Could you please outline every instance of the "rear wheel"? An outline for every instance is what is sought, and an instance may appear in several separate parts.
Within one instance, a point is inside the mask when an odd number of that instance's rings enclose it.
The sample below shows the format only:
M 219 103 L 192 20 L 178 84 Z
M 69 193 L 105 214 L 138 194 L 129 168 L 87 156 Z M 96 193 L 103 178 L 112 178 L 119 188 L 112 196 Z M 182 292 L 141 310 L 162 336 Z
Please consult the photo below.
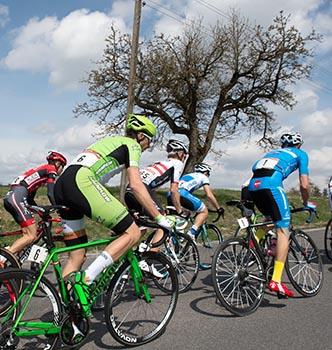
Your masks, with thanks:
M 249 248 L 248 244 L 244 239 L 238 238 L 230 238 L 222 243 L 217 249 L 212 262 L 212 278 L 214 289 L 219 300 L 226 309 L 235 315 L 240 316 L 244 316 L 254 312 L 259 306 L 263 298 L 266 279 L 263 264 L 255 250 Z
M 105 298 L 105 318 L 107 327 L 112 336 L 119 342 L 127 346 L 137 346 L 151 341 L 163 333 L 174 312 L 176 306 L 178 293 L 178 285 L 176 273 L 171 263 L 167 257 L 159 253 L 147 252 L 143 254 L 142 258 L 147 264 L 167 273 L 167 288 L 159 288 L 159 284 L 155 282 L 155 277 L 152 272 L 142 271 L 143 275 L 143 281 L 139 283 L 140 291 L 137 291 L 132 276 L 130 263 L 127 261 L 121 266 L 112 280 L 108 291 Z M 141 288 L 147 287 L 152 300 L 146 300 Z
M 327 224 L 325 229 L 324 240 L 324 244 L 326 256 L 331 260 L 332 260 L 332 219 L 330 219 Z
M 3 287 L 23 284 L 22 290 L 17 294 L 16 299 L 12 304 L 6 315 L 0 316 L 1 330 L 2 334 L 0 348 L 5 349 L 10 349 L 13 342 L 18 345 L 14 349 L 24 349 L 28 348 L 39 349 L 58 349 L 58 337 L 60 330 L 61 319 L 63 312 L 62 305 L 58 293 L 51 283 L 44 276 L 32 297 L 28 303 L 32 289 L 36 283 L 36 279 L 34 273 L 28 270 L 18 269 L 0 271 L 0 280 Z M 18 314 L 19 308 L 26 308 L 22 316 L 18 325 L 14 329 L 14 323 Z M 14 303 L 18 299 L 19 304 L 15 306 Z M 7 289 L 10 295 L 10 290 Z
M 197 236 L 196 241 L 199 253 L 200 267 L 202 269 L 206 269 L 211 268 L 212 259 L 217 248 L 219 244 L 223 242 L 223 238 L 221 233 L 217 226 L 213 224 L 206 224 L 201 227 Z
M 289 250 L 285 266 L 287 274 L 294 288 L 302 295 L 308 297 L 317 295 L 322 287 L 323 281 L 323 269 L 322 260 L 319 251 L 311 237 L 301 230 L 296 229 L 291 234 Z

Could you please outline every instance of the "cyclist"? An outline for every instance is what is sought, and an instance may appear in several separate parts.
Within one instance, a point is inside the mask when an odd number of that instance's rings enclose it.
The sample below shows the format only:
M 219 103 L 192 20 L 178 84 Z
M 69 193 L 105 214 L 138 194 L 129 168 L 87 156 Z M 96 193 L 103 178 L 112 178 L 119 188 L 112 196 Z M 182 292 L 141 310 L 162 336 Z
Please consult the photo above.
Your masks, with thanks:
M 180 200 L 180 196 L 178 190 L 178 184 L 184 167 L 184 163 L 188 154 L 188 147 L 182 142 L 177 140 L 171 139 L 166 146 L 166 150 L 168 154 L 166 161 L 157 162 L 145 168 L 140 169 L 140 174 L 142 181 L 153 200 L 154 200 L 156 208 L 163 214 L 164 210 L 156 195 L 155 190 L 170 181 L 170 191 L 172 200 L 176 209 L 179 214 L 183 212 Z M 144 213 L 144 209 L 128 186 L 125 196 L 125 202 L 129 209 L 132 209 L 140 213 Z M 154 241 L 156 242 L 160 240 L 162 236 L 162 231 L 158 229 L 154 237 Z
M 8 249 L 11 253 L 16 253 L 20 251 L 25 247 L 33 243 L 37 238 L 37 230 L 34 215 L 26 208 L 26 204 L 37 205 L 34 199 L 38 188 L 46 184 L 47 186 L 47 193 L 50 203 L 55 205 L 54 194 L 54 185 L 56 177 L 61 174 L 62 171 L 67 162 L 66 158 L 60 153 L 51 150 L 46 158 L 48 163 L 28 170 L 18 177 L 11 183 L 9 192 L 6 195 L 4 199 L 4 207 L 13 217 L 16 222 L 21 226 L 23 236 L 16 240 Z
M 194 172 L 187 174 L 181 177 L 179 185 L 180 201 L 182 206 L 186 209 L 197 213 L 194 223 L 188 233 L 195 241 L 199 229 L 203 223 L 207 220 L 208 216 L 208 210 L 205 204 L 198 198 L 191 193 L 202 187 L 206 195 L 208 200 L 218 212 L 224 213 L 224 209 L 220 206 L 210 187 L 209 177 L 212 169 L 208 164 L 204 163 L 199 163 L 194 166 Z M 172 203 L 170 196 L 168 198 L 169 203 Z
M 277 292 L 279 296 L 291 297 L 295 294 L 285 286 L 281 281 L 284 266 L 288 252 L 289 238 L 290 210 L 287 197 L 283 187 L 283 181 L 298 168 L 299 174 L 300 190 L 304 206 L 308 207 L 311 210 L 315 210 L 316 206 L 312 203 L 308 201 L 309 197 L 308 156 L 306 152 L 300 149 L 303 143 L 301 135 L 297 133 L 286 133 L 281 136 L 280 140 L 281 148 L 269 152 L 261 159 L 254 163 L 252 168 L 253 174 L 249 184 L 250 193 L 256 206 L 265 216 L 270 217 L 274 221 L 278 237 L 276 251 L 273 275 L 268 287 L 272 291 Z
M 72 276 L 76 283 L 80 283 L 85 290 L 88 285 L 92 283 L 99 273 L 119 258 L 140 239 L 140 231 L 123 204 L 111 194 L 104 185 L 108 180 L 122 169 L 126 168 L 130 187 L 137 199 L 152 217 L 163 227 L 170 228 L 168 220 L 160 214 L 139 176 L 139 163 L 142 151 L 147 149 L 156 133 L 156 126 L 146 117 L 141 115 L 129 114 L 126 128 L 127 136 L 108 136 L 96 142 L 88 147 L 74 159 L 57 181 L 55 188 L 55 197 L 57 204 L 66 205 L 69 209 L 60 211 L 63 223 L 66 246 L 87 242 L 87 237 L 84 226 L 84 215 L 109 228 L 119 237 L 108 245 L 105 249 L 92 263 L 86 270 L 77 272 Z M 68 262 L 63 271 L 64 276 L 80 269 L 85 259 L 85 249 L 81 249 L 70 252 Z

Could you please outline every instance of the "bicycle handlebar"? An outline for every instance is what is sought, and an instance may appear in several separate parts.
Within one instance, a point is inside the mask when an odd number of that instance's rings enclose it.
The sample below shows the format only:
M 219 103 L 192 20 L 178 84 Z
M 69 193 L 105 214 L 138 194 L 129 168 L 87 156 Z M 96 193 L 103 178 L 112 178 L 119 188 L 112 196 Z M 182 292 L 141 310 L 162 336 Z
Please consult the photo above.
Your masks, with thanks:
M 305 207 L 300 207 L 298 208 L 291 208 L 291 213 L 306 212 L 309 214 L 307 220 L 306 218 L 306 223 L 311 223 L 314 219 L 314 217 L 318 218 L 319 217 L 316 210 L 313 210 L 309 208 Z
M 213 223 L 217 222 L 220 219 L 221 215 L 224 219 L 224 212 L 220 212 L 222 211 L 208 209 L 208 212 L 211 213 L 217 214 L 216 218 L 212 220 Z

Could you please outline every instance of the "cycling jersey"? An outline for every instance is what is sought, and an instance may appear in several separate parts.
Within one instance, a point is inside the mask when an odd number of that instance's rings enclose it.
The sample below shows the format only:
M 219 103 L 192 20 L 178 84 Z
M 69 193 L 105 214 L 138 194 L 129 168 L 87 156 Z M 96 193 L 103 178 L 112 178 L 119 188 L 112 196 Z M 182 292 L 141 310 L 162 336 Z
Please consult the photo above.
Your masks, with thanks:
M 179 185 L 179 189 L 180 188 L 184 189 L 192 193 L 193 192 L 205 185 L 209 185 L 210 184 L 209 179 L 207 176 L 202 173 L 196 172 L 192 173 L 190 173 L 185 175 L 181 177 Z
M 328 187 L 328 191 L 329 203 L 331 211 L 332 211 L 332 175 L 329 180 Z
M 156 189 L 169 181 L 172 183 L 177 183 L 180 181 L 180 177 L 182 173 L 184 165 L 182 161 L 177 159 L 171 158 L 166 161 L 157 162 L 147 167 L 140 170 L 140 174 L 143 182 L 152 189 Z
M 18 185 L 26 187 L 29 193 L 35 192 L 39 187 L 48 183 L 54 183 L 57 175 L 57 171 L 55 166 L 51 164 L 45 164 L 38 167 L 30 169 L 19 176 L 11 183 L 11 186 L 16 186 Z
M 282 228 L 288 228 L 290 221 L 290 212 L 288 200 L 282 182 L 292 173 L 298 169 L 300 175 L 308 175 L 308 157 L 305 151 L 299 149 L 294 147 L 289 147 L 270 151 L 261 159 L 256 162 L 252 168 L 253 172 L 253 176 L 249 184 L 249 190 L 255 204 L 262 213 L 267 216 L 271 216 L 277 227 Z
M 19 176 L 11 183 L 9 191 L 4 199 L 4 207 L 13 217 L 16 222 L 22 227 L 30 226 L 36 222 L 33 215 L 26 207 L 27 204 L 34 205 L 36 204 L 34 200 L 37 190 L 40 187 L 47 184 L 47 192 L 50 203 L 55 204 L 53 191 L 55 179 L 57 175 L 57 171 L 55 166 L 50 164 L 45 164 L 38 167 L 30 169 Z
M 110 193 L 103 185 L 113 176 L 119 172 L 124 168 L 132 167 L 138 167 L 141 155 L 141 147 L 135 140 L 128 137 L 116 136 L 103 138 L 90 146 L 75 158 L 59 178 L 55 186 L 55 197 L 57 204 L 61 204 L 70 208 L 59 212 L 62 218 L 66 244 L 69 245 L 86 242 L 87 238 L 85 233 L 83 219 L 85 215 L 111 229 L 117 234 L 123 233 L 134 222 L 123 204 Z

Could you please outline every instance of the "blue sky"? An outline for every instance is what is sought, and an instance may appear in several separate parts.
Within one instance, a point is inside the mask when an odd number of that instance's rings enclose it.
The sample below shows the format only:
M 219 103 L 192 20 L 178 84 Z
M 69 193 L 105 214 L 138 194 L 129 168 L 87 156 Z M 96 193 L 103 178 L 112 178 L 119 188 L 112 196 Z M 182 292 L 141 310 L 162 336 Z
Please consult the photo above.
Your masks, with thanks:
M 108 28 L 112 22 L 122 31 L 131 33 L 134 0 L 103 1 L 73 0 L 54 1 L 36 0 L 24 1 L 20 0 L 0 1 L 0 100 L 1 108 L 0 117 L 2 127 L 0 131 L 0 183 L 8 183 L 22 171 L 43 161 L 47 150 L 56 149 L 65 153 L 69 159 L 94 140 L 92 132 L 97 131 L 94 121 L 86 119 L 73 119 L 72 110 L 76 104 L 86 100 L 86 87 L 79 83 L 93 66 L 93 62 L 101 57 Z M 331 140 L 332 118 L 332 63 L 332 2 L 328 0 L 276 0 L 272 2 L 264 0 L 147 0 L 142 12 L 142 25 L 141 36 L 148 37 L 154 32 L 173 34 L 179 33 L 185 22 L 199 16 L 207 23 L 225 19 L 230 6 L 239 8 L 251 21 L 265 25 L 270 24 L 273 17 L 281 10 L 291 14 L 292 22 L 305 34 L 313 27 L 324 36 L 324 41 L 316 46 L 316 55 L 313 60 L 314 68 L 311 80 L 301 82 L 293 88 L 299 103 L 292 112 L 275 108 L 281 129 L 301 131 L 305 139 L 304 149 L 308 151 L 311 161 L 311 176 L 314 182 L 323 187 L 327 179 L 332 173 L 332 144 Z M 215 187 L 238 188 L 249 175 L 251 164 L 263 153 L 253 142 L 245 145 L 237 140 L 220 146 L 227 152 L 220 160 L 208 158 L 215 170 L 211 180 Z M 146 152 L 143 158 L 143 164 L 165 156 L 163 151 Z M 297 180 L 294 175 L 288 183 L 288 187 L 295 185 Z

